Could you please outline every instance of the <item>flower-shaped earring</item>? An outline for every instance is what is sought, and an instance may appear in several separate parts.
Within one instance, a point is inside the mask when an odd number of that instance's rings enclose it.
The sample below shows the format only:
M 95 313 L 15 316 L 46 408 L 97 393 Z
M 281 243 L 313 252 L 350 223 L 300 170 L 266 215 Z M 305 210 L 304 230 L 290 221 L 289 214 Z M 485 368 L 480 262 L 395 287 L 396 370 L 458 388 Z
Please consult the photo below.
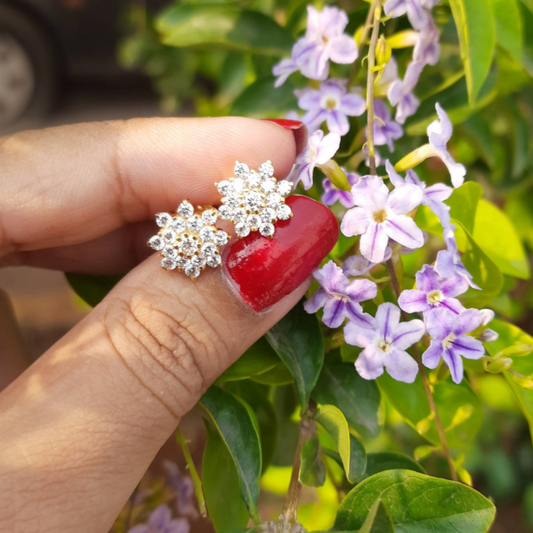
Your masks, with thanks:
M 156 223 L 161 228 L 158 234 L 151 238 L 147 243 L 153 250 L 160 251 L 163 258 L 161 262 L 162 267 L 167 270 L 177 269 L 193 279 L 197 278 L 206 266 L 214 268 L 222 265 L 219 247 L 226 245 L 230 237 L 227 233 L 215 227 L 215 223 L 219 217 L 218 211 L 210 206 L 198 208 L 199 212 L 195 213 L 194 207 L 187 201 L 183 201 L 175 214 L 161 213 L 156 215 Z
M 278 181 L 274 176 L 274 169 L 272 163 L 268 161 L 260 165 L 258 171 L 251 169 L 245 164 L 237 161 L 234 170 L 234 176 L 215 184 L 222 197 L 222 205 L 217 209 L 221 219 L 232 221 L 235 225 L 235 231 L 239 237 L 246 237 L 252 231 L 259 231 L 261 235 L 271 238 L 275 232 L 274 224 L 279 220 L 287 220 L 293 215 L 289 206 L 285 204 L 285 197 L 291 193 L 293 184 L 287 181 Z

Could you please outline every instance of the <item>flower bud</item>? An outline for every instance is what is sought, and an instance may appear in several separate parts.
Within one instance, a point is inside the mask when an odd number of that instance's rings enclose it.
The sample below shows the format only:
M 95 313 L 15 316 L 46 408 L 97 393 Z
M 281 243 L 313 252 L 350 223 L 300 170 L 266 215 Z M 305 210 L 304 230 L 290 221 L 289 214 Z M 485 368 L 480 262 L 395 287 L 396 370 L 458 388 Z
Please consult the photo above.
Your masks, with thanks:
M 419 32 L 412 30 L 406 30 L 398 32 L 392 35 L 387 38 L 387 42 L 391 49 L 392 48 L 397 49 L 415 46 L 419 40 L 420 34 Z
M 524 357 L 529 355 L 533 350 L 533 345 L 525 344 L 515 344 L 517 345 L 510 346 L 498 352 L 495 356 L 495 358 L 500 357 Z
M 507 357 L 501 357 L 497 358 L 493 357 L 483 357 L 483 364 L 485 371 L 493 374 L 500 373 L 510 368 L 513 364 L 513 360 Z
M 430 144 L 426 144 L 410 153 L 399 161 L 393 168 L 398 172 L 403 172 L 407 170 L 415 167 L 430 157 L 438 156 L 436 149 Z
M 341 190 L 347 191 L 351 191 L 351 186 L 345 174 L 338 164 L 334 160 L 330 160 L 323 164 L 317 166 L 326 176 L 332 183 L 335 187 Z
M 482 330 L 477 336 L 478 339 L 483 342 L 490 342 L 494 341 L 498 339 L 498 333 L 491 329 L 487 328 L 487 329 Z
M 362 43 L 362 39 L 363 35 L 364 25 L 362 25 L 358 27 L 354 35 L 354 39 L 356 43 L 357 46 L 360 47 Z
M 375 55 L 376 61 L 376 65 L 379 67 L 384 67 L 389 61 L 391 57 L 392 52 L 391 48 L 386 40 L 382 34 L 377 42 Z
M 519 374 L 513 374 L 513 380 L 521 387 L 526 389 L 531 390 L 533 389 L 533 378 L 532 378 L 528 376 L 523 376 Z

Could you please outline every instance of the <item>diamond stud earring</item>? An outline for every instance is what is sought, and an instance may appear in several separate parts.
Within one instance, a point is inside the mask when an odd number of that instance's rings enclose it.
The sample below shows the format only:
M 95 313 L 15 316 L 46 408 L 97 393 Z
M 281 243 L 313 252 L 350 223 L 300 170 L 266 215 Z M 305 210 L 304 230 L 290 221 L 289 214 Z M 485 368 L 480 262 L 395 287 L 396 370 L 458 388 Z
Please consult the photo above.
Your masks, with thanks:
M 222 205 L 217 209 L 221 219 L 232 221 L 235 225 L 235 230 L 239 238 L 245 237 L 253 231 L 259 231 L 262 236 L 272 238 L 275 232 L 274 224 L 279 220 L 287 220 L 293 215 L 289 206 L 285 204 L 285 198 L 292 192 L 293 183 L 284 180 L 278 182 L 274 175 L 274 168 L 270 160 L 259 166 L 258 171 L 251 169 L 245 164 L 237 161 L 234 168 L 234 176 L 215 184 L 222 197 Z
M 189 202 L 183 201 L 174 214 L 166 213 L 160 213 L 156 215 L 156 223 L 162 229 L 148 241 L 148 246 L 157 251 L 161 252 L 162 259 L 161 264 L 164 269 L 169 270 L 176 269 L 183 272 L 192 279 L 196 279 L 207 266 L 214 268 L 221 266 L 222 262 L 219 247 L 226 245 L 230 237 L 226 232 L 217 228 L 215 224 L 219 216 L 218 211 L 210 206 L 199 207 L 197 212 Z

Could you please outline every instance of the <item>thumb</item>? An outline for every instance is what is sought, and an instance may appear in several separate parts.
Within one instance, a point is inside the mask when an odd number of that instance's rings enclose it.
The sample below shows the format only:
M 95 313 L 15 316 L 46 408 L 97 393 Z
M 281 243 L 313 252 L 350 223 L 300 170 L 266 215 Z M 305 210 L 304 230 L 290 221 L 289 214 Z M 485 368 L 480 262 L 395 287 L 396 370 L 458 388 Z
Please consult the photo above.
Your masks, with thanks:
M 338 223 L 328 208 L 306 197 L 293 195 L 286 200 L 293 213 L 292 219 L 277 222 L 273 239 L 266 239 L 256 232 L 227 246 L 223 269 L 208 269 L 194 282 L 179 273 L 161 271 L 159 257 L 152 256 L 126 276 L 89 316 L 0 396 L 1 454 L 12 473 L 1 478 L 9 480 L 9 487 L 0 483 L 0 514 L 13 531 L 13 516 L 24 515 L 24 528 L 34 519 L 43 532 L 61 523 L 61 531 L 92 532 L 108 531 L 118 513 L 159 449 L 174 429 L 182 416 L 193 407 L 207 387 L 253 343 L 286 314 L 301 298 L 308 287 L 307 278 L 334 246 L 338 235 Z M 34 498 L 28 506 L 28 495 L 12 488 L 30 486 Z M 61 519 L 51 513 L 51 501 L 61 505 Z

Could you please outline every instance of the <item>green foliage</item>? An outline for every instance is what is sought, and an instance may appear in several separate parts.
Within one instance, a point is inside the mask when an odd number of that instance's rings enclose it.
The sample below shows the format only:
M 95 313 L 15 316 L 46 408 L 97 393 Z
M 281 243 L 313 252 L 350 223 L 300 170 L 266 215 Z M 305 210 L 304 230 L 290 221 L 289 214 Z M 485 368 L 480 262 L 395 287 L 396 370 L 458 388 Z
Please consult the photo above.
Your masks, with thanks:
M 390 514 L 397 532 L 418 533 L 422 531 L 431 531 L 437 533 L 456 533 L 461 530 L 471 533 L 486 533 L 493 519 L 495 512 L 493 504 L 483 496 L 467 486 L 442 479 L 434 478 L 408 470 L 391 470 L 374 475 L 362 482 L 349 493 L 341 504 L 332 531 L 353 531 L 362 527 L 368 511 L 379 497 Z
M 423 467 L 416 461 L 410 457 L 404 454 L 396 452 L 379 452 L 377 453 L 372 453 L 367 455 L 367 462 L 365 474 L 365 477 L 369 477 L 381 472 L 388 470 L 393 470 L 397 469 L 410 470 L 425 474 L 426 473 Z
M 359 533 L 394 533 L 395 529 L 390 516 L 386 508 L 381 499 L 377 499 L 371 507 L 363 525 L 359 531 Z
M 99 304 L 102 300 L 120 280 L 123 277 L 119 275 L 111 276 L 93 275 L 70 273 L 65 273 L 68 282 L 77 295 L 89 305 L 93 307 Z
M 318 437 L 312 437 L 304 443 L 301 453 L 301 464 L 299 476 L 301 482 L 306 486 L 317 487 L 324 485 L 326 474 L 325 466 L 320 453 L 320 445 Z

